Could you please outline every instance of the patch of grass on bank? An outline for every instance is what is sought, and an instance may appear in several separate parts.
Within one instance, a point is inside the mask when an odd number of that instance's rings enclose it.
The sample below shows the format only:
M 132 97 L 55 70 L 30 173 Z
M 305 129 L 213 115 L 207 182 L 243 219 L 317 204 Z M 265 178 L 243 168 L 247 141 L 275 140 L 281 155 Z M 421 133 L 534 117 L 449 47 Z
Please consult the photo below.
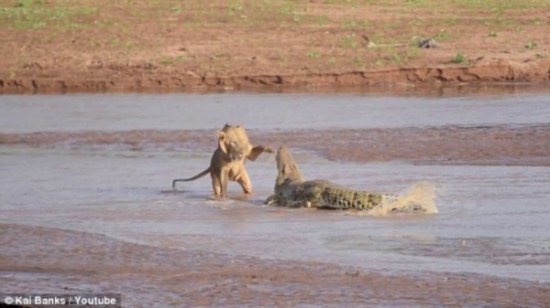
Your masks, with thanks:
M 186 0 L 185 2 L 169 1 L 159 2 L 155 4 L 151 3 L 151 9 L 144 14 L 142 10 L 132 13 L 145 18 L 145 14 L 150 15 L 151 10 L 159 10 L 164 17 L 170 16 L 178 19 L 185 23 L 201 23 L 204 27 L 220 24 L 229 24 L 244 27 L 250 26 L 261 27 L 277 25 L 282 26 L 308 25 L 323 26 L 333 22 L 330 17 L 320 14 L 312 14 L 307 11 L 305 4 L 294 0 L 260 0 L 256 1 L 234 0 L 223 1 L 219 0 L 210 1 Z
M 456 6 L 460 8 L 475 9 L 526 9 L 546 7 L 550 7 L 550 3 L 546 0 L 524 0 L 520 1 L 510 0 L 454 0 L 453 3 Z
M 59 3 L 59 5 L 50 5 L 49 1 L 41 0 L 18 0 L 12 2 L 4 0 L 5 4 L 0 5 L 0 28 L 12 28 L 20 30 L 27 30 L 56 27 L 73 28 L 84 27 L 90 23 L 81 21 L 85 18 L 98 15 L 99 9 L 91 0 L 89 5 L 77 5 L 71 1 L 64 1 Z
M 163 56 L 161 57 L 159 63 L 165 66 L 170 66 L 176 64 L 181 64 L 185 63 L 188 59 L 186 54 L 180 54 L 182 55 L 174 56 Z M 214 56 L 217 58 L 220 58 L 216 56 Z
M 404 3 L 409 6 L 424 8 L 425 7 L 434 9 L 441 8 L 456 8 L 472 10 L 485 9 L 483 10 L 500 9 L 521 9 L 544 8 L 550 8 L 550 3 L 546 0 L 524 0 L 520 1 L 512 0 L 455 0 L 451 1 L 429 0 L 405 0 Z
M 458 52 L 455 56 L 451 61 L 452 63 L 457 64 L 467 64 L 468 61 L 462 52 Z
M 319 52 L 315 50 L 310 50 L 309 52 L 308 50 L 307 56 L 310 58 L 314 58 L 314 59 L 318 58 L 322 57 L 321 56 L 320 52 Z
M 537 43 L 533 41 L 532 41 L 528 42 L 528 43 L 524 45 L 524 48 L 530 50 L 537 48 Z

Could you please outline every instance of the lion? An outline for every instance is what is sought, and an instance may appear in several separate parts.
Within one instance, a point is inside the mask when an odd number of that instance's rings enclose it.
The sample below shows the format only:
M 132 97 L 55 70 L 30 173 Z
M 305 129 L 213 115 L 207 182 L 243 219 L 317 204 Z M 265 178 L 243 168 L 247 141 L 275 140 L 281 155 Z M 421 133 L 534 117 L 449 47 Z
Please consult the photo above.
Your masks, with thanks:
M 198 174 L 190 178 L 184 179 L 174 179 L 172 185 L 174 190 L 176 187 L 176 182 L 183 181 L 192 181 L 201 178 L 210 172 L 214 194 L 213 199 L 222 199 L 227 198 L 227 191 L 228 181 L 235 181 L 239 183 L 245 194 L 252 194 L 252 186 L 251 181 L 245 167 L 246 158 L 254 162 L 262 152 L 271 153 L 275 152 L 271 147 L 261 145 L 253 147 L 250 142 L 243 126 L 233 126 L 227 123 L 221 130 L 217 132 L 218 138 L 218 147 L 214 152 L 211 159 L 210 166 Z

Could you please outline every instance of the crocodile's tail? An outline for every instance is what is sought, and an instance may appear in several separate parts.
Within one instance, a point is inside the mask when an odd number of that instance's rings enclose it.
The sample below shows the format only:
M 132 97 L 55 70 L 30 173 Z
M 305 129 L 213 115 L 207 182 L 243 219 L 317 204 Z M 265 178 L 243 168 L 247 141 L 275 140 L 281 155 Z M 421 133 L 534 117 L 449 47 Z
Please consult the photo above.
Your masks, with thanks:
M 435 202 L 435 188 L 433 184 L 426 182 L 420 182 L 415 184 L 414 184 L 412 188 L 397 195 L 384 195 L 383 198 L 382 203 L 378 206 L 369 211 L 369 214 L 378 216 L 381 215 L 385 215 L 391 212 L 413 212 L 436 213 L 438 212 Z

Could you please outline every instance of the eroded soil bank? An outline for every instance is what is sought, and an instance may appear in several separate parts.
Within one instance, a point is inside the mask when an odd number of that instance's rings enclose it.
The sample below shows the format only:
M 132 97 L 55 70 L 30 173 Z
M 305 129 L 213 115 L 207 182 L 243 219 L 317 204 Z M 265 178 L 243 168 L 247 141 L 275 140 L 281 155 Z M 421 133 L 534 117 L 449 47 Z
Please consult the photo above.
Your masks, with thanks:
M 543 307 L 550 301 L 550 284 L 496 278 L 472 274 L 423 273 L 409 274 L 365 273 L 361 269 L 330 264 L 269 260 L 262 260 L 250 257 L 236 257 L 204 252 L 186 252 L 176 249 L 146 246 L 117 241 L 104 236 L 56 229 L 2 224 L 0 228 L 0 240 L 4 245 L 0 267 L 2 275 L 3 292 L 18 292 L 31 289 L 58 292 L 61 288 L 67 293 L 100 292 L 124 294 L 123 307 L 175 306 L 180 307 L 215 306 L 265 306 L 336 305 L 340 307 L 362 307 L 382 305 L 460 306 Z
M 550 38 L 546 34 L 550 15 L 547 1 L 463 1 L 443 2 L 434 0 L 420 1 L 248 1 L 164 1 L 87 1 L 83 0 L 19 1 L 13 0 L 0 3 L 0 93 L 108 92 L 113 91 L 192 91 L 240 89 L 249 90 L 275 90 L 283 88 L 321 89 L 357 86 L 384 87 L 407 84 L 483 84 L 499 82 L 533 82 L 547 84 L 550 76 Z M 421 38 L 434 38 L 439 46 L 432 49 L 418 48 L 417 43 Z

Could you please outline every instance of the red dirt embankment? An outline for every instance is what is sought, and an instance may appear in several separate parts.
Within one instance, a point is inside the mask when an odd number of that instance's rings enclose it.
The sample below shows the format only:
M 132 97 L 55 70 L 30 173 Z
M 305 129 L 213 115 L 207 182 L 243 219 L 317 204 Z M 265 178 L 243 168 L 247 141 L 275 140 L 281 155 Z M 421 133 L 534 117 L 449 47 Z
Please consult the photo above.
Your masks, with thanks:
M 102 0 L 94 1 L 14 1 L 0 3 L 0 93 L 21 92 L 168 91 L 188 91 L 222 89 L 245 89 L 252 90 L 280 88 L 379 86 L 402 84 L 425 84 L 527 82 L 547 83 L 550 79 L 550 37 L 546 34 L 550 17 L 549 4 L 543 1 L 454 1 L 450 3 L 432 0 L 418 1 L 386 1 L 374 4 L 360 0 L 292 1 L 163 1 L 134 1 L 126 3 Z M 418 39 L 432 37 L 439 45 L 433 49 L 417 48 Z

